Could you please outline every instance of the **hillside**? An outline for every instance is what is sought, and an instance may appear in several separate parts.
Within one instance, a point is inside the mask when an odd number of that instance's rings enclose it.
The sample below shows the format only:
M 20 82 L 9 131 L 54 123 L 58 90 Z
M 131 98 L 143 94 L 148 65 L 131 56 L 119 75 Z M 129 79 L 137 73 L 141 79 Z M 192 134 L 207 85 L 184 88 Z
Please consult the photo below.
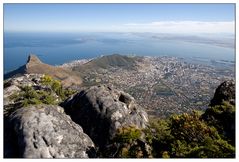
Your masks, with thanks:
M 135 67 L 137 59 L 132 57 L 116 54 L 112 54 L 114 55 L 109 55 L 100 57 L 92 60 L 88 62 L 87 63 L 80 66 L 76 67 L 73 68 L 74 71 L 79 71 L 83 73 L 84 73 L 90 70 L 105 69 L 112 67 L 116 68 L 131 69 Z
M 82 80 L 79 73 L 78 72 L 74 72 L 68 69 L 60 67 L 55 67 L 44 63 L 35 55 L 29 55 L 28 59 L 26 64 L 13 71 L 8 73 L 4 75 L 4 79 L 7 79 L 14 76 L 19 76 L 25 74 L 29 74 L 33 73 L 38 74 L 46 74 L 51 76 L 56 79 L 61 80 L 63 85 L 67 87 L 69 86 L 76 85 L 80 85 L 82 82 Z

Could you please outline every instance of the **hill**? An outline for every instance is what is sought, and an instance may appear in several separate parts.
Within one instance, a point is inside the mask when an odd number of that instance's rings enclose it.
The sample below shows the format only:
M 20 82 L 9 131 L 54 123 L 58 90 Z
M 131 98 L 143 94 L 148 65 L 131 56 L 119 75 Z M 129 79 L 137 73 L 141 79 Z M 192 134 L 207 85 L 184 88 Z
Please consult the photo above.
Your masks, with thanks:
M 79 73 L 71 71 L 71 70 L 60 67 L 55 67 L 44 63 L 35 55 L 29 55 L 27 63 L 24 65 L 15 70 L 8 73 L 4 75 L 4 79 L 6 79 L 10 78 L 14 76 L 19 76 L 25 74 L 29 74 L 33 73 L 38 74 L 46 74 L 51 76 L 54 78 L 62 81 L 63 85 L 67 87 L 73 85 L 80 85 L 82 82 L 82 80 Z
M 112 54 L 114 55 L 109 55 L 100 57 L 92 60 L 83 65 L 79 66 L 73 68 L 74 71 L 79 71 L 84 73 L 85 72 L 91 70 L 102 69 L 106 69 L 111 67 L 127 69 L 131 69 L 135 67 L 137 59 L 135 57 L 131 57 L 117 54 Z

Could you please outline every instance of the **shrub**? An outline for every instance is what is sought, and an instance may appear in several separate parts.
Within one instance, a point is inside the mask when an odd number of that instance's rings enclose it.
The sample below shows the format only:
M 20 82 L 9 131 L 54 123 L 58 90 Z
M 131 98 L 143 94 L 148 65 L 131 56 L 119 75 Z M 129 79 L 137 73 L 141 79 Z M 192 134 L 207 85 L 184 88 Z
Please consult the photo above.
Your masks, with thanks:
M 44 87 L 40 90 L 36 90 L 33 86 L 27 86 L 21 87 L 21 92 L 14 93 L 14 94 L 10 96 L 10 99 L 16 102 L 20 103 L 20 107 L 24 106 L 25 107 L 29 105 L 40 104 L 58 104 L 61 100 L 65 100 L 66 98 L 75 93 L 76 93 L 76 91 L 69 89 L 64 89 L 61 84 L 60 81 L 52 79 L 53 78 L 47 75 L 45 75 L 41 78 L 40 82 L 43 86 L 44 85 L 48 87 Z
M 123 127 L 119 129 L 118 130 L 116 136 L 114 140 L 118 142 L 125 143 L 130 143 L 140 138 L 141 134 L 141 131 L 138 129 L 132 126 L 128 126 L 130 127 Z
M 219 133 L 222 138 L 228 140 L 234 147 L 235 145 L 235 105 L 233 105 L 228 102 L 223 102 L 222 105 L 217 105 L 213 107 L 208 108 L 202 116 L 202 119 L 206 121 L 208 124 L 209 125 L 213 126 L 217 129 Z
M 234 158 L 235 156 L 235 148 L 226 141 L 222 139 L 213 140 L 209 137 L 207 137 L 204 142 L 204 145 L 195 147 L 188 152 L 186 156 L 187 157 L 191 157 L 212 158 Z
M 72 90 L 68 88 L 69 89 L 64 89 L 61 83 L 60 82 L 60 81 L 53 79 L 51 76 L 45 75 L 41 78 L 41 82 L 43 85 L 50 86 L 48 87 L 52 89 L 51 90 L 63 100 L 64 100 L 73 94 L 77 92 L 73 90 Z
M 20 107 L 25 107 L 29 105 L 42 104 L 56 104 L 56 98 L 49 92 L 42 90 L 35 90 L 33 87 L 29 86 L 23 86 L 25 87 L 21 87 L 21 89 L 22 91 L 18 93 L 15 93 L 9 98 L 16 102 L 18 102 L 20 103 Z
M 171 144 L 171 157 L 192 157 L 196 158 L 200 157 L 209 158 L 230 157 L 234 157 L 235 151 L 234 147 L 228 143 L 228 142 L 221 138 L 216 128 L 209 125 L 201 119 L 201 117 L 198 113 L 194 112 L 193 114 L 188 114 L 176 115 L 170 118 L 170 127 L 171 133 L 174 139 Z
M 146 140 L 148 144 L 150 144 L 152 148 L 152 153 L 154 157 L 158 157 L 158 158 L 162 157 L 169 157 L 168 151 L 169 153 L 170 149 L 170 146 L 169 148 L 172 138 L 171 133 L 169 127 L 169 121 L 165 119 L 153 119 L 151 118 L 149 123 L 149 127 L 146 129 L 144 129 L 145 137 Z M 167 152 L 167 156 L 166 156 L 166 152 Z
M 103 150 L 102 153 L 104 155 L 103 157 L 131 158 L 137 158 L 148 157 L 145 152 L 144 143 L 140 139 L 142 135 L 143 132 L 139 129 L 133 126 L 127 126 L 129 127 L 124 127 L 117 130 L 117 132 L 115 136 L 110 142 L 110 143 L 106 148 L 108 149 Z
M 51 76 L 47 75 L 45 75 L 41 78 L 41 82 L 40 80 L 41 84 L 46 85 L 50 85 L 51 86 L 53 80 Z
M 153 150 L 152 151 L 154 157 L 158 157 L 169 158 L 169 157 L 176 158 L 229 158 L 235 157 L 235 149 L 227 140 L 222 139 L 215 127 L 202 120 L 201 114 L 197 112 L 193 112 L 192 114 L 188 114 L 174 115 L 167 120 L 151 120 L 149 128 L 144 130 L 146 139 L 151 146 Z
M 213 139 L 217 139 L 220 137 L 219 136 L 215 128 L 213 127 L 208 126 L 206 123 L 200 120 L 200 116 L 196 113 L 195 112 L 192 114 L 188 114 L 176 115 L 170 118 L 170 125 L 171 135 L 180 140 L 183 140 L 187 142 L 187 143 L 198 142 L 202 141 L 205 137 L 206 136 L 208 136 L 212 138 Z

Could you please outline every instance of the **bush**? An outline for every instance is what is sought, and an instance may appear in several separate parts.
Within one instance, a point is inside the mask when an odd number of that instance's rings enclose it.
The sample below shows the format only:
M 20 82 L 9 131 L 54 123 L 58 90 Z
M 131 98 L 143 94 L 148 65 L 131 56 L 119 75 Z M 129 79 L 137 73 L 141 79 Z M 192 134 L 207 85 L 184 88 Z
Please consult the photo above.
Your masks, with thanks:
M 170 158 L 168 157 L 177 158 L 231 158 L 235 157 L 235 149 L 227 140 L 222 139 L 215 127 L 202 120 L 201 115 L 197 112 L 193 112 L 192 114 L 188 114 L 174 115 L 167 120 L 151 120 L 149 128 L 144 131 L 146 135 L 145 135 L 148 142 L 151 146 L 153 150 L 153 156 L 160 158 Z
M 45 75 L 41 78 L 40 83 L 43 85 L 48 87 L 39 88 L 41 89 L 39 91 L 37 88 L 37 90 L 32 86 L 27 86 L 21 87 L 21 92 L 14 93 L 14 94 L 10 96 L 10 99 L 16 102 L 20 103 L 20 107 L 24 106 L 25 107 L 29 105 L 40 104 L 57 104 L 62 100 L 64 100 L 71 95 L 75 93 L 76 93 L 76 91 L 69 89 L 64 89 L 61 84 L 60 81 L 52 79 L 50 76 Z
M 47 86 L 63 100 L 64 100 L 73 94 L 77 92 L 76 91 L 69 89 L 64 89 L 60 82 L 61 81 L 56 80 L 51 77 L 47 75 L 45 75 L 41 78 L 41 82 L 42 84 Z
M 138 129 L 132 126 L 128 127 L 125 127 L 118 129 L 116 136 L 114 140 L 118 142 L 125 143 L 130 143 L 140 138 L 141 134 L 141 131 Z
M 202 116 L 202 119 L 206 121 L 208 124 L 209 125 L 213 126 L 217 129 L 219 133 L 222 138 L 228 140 L 234 147 L 235 145 L 235 105 L 233 105 L 228 102 L 223 102 L 222 105 L 218 105 L 213 107 L 208 108 Z
M 139 129 L 133 126 L 127 126 L 129 127 L 124 127 L 117 130 L 117 132 L 115 136 L 101 153 L 102 153 L 103 157 L 123 158 L 142 158 L 149 157 L 145 151 L 144 144 L 144 142 L 140 139 L 142 135 L 143 132 Z
M 176 115 L 170 118 L 170 125 L 171 135 L 180 140 L 183 140 L 187 142 L 187 143 L 198 142 L 198 143 L 201 141 L 207 136 L 211 137 L 213 139 L 217 139 L 220 137 L 219 136 L 215 128 L 213 127 L 208 126 L 206 123 L 200 120 L 200 116 L 196 113 L 194 112 L 192 115 L 188 114 Z
M 41 82 L 40 80 L 41 84 L 46 85 L 50 85 L 51 86 L 53 80 L 51 76 L 47 75 L 45 75 L 41 78 Z
M 193 157 L 210 158 L 234 158 L 235 156 L 235 148 L 226 141 L 222 139 L 212 140 L 211 138 L 207 137 L 206 139 L 205 137 L 204 145 L 200 146 L 197 146 L 192 149 L 187 153 L 186 157 Z
M 136 143 L 137 139 L 139 139 L 141 135 L 141 130 L 138 129 L 133 126 L 128 126 L 130 127 L 125 127 L 118 129 L 117 133 L 113 141 L 119 144 L 119 150 L 117 154 L 117 157 L 125 158 L 140 157 L 141 153 L 140 155 L 141 150 Z
M 153 157 L 161 158 L 162 157 L 167 157 L 168 159 L 169 155 L 170 147 L 169 147 L 172 140 L 171 131 L 169 127 L 169 121 L 165 119 L 153 119 L 151 118 L 149 123 L 149 127 L 146 129 L 144 129 L 145 137 L 146 141 L 150 146 L 151 144 Z
M 25 107 L 29 105 L 42 104 L 56 104 L 56 98 L 53 97 L 51 93 L 43 90 L 34 90 L 34 88 L 30 86 L 23 86 L 25 87 L 21 87 L 21 89 L 22 91 L 18 93 L 14 93 L 11 97 L 10 95 L 10 99 L 14 100 L 14 102 L 16 102 L 20 103 L 20 107 Z

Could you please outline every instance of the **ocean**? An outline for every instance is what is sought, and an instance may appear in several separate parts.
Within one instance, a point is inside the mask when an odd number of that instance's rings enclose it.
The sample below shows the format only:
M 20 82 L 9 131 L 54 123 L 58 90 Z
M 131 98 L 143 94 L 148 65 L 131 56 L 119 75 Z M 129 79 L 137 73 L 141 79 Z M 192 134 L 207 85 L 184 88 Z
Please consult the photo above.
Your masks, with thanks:
M 145 56 L 173 56 L 183 58 L 197 58 L 213 60 L 218 60 L 235 61 L 234 36 L 226 34 L 222 35 L 210 35 L 206 34 L 202 35 L 191 35 L 146 33 L 8 33 L 4 32 L 4 74 L 15 69 L 26 63 L 29 54 L 35 54 L 45 63 L 53 65 L 58 65 L 75 60 L 92 58 L 104 55 L 117 54 Z

